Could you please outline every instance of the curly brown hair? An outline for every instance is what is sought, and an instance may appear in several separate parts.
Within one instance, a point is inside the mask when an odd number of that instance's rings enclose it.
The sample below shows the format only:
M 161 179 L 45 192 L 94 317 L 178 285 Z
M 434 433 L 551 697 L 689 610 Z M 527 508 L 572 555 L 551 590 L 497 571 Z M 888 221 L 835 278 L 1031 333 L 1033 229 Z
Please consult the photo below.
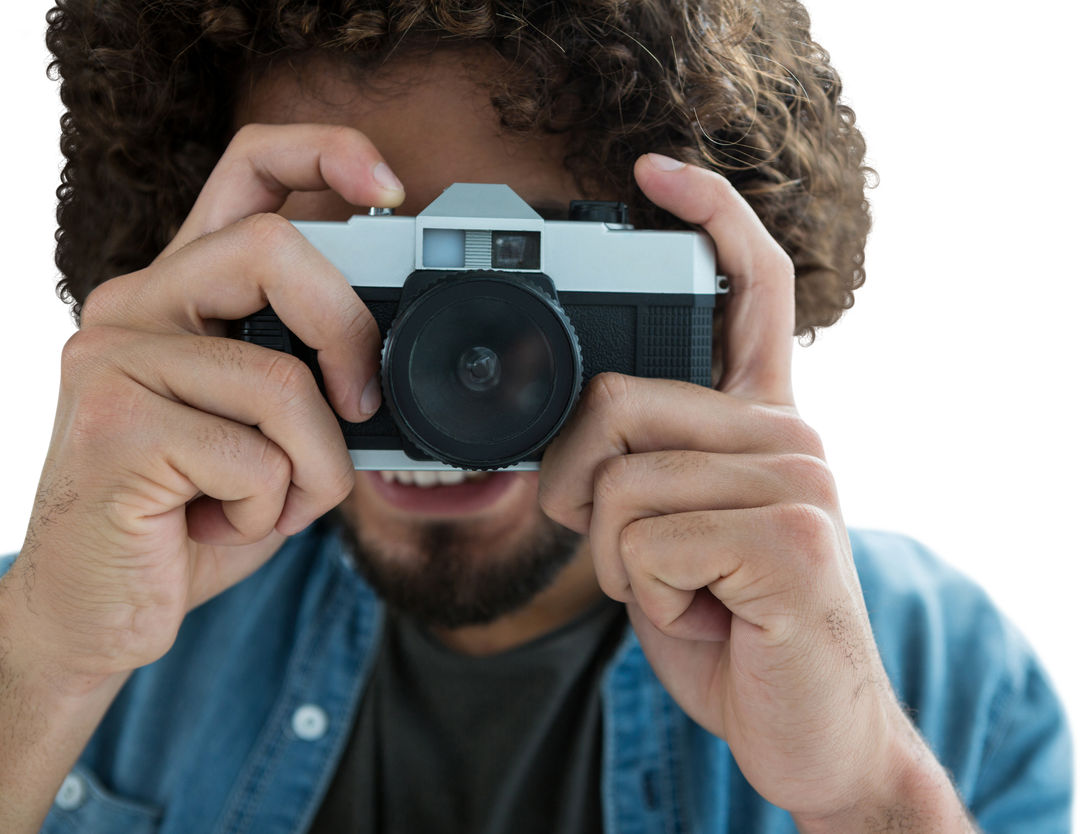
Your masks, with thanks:
M 62 151 L 66 160 L 58 193 L 56 262 L 62 275 L 57 290 L 77 315 L 88 293 L 101 282 L 149 264 L 178 228 L 231 137 L 238 90 L 243 79 L 277 61 L 328 51 L 346 56 L 360 69 L 380 65 L 404 42 L 484 44 L 517 70 L 492 80 L 491 101 L 506 132 L 567 134 L 567 166 L 586 193 L 616 194 L 630 205 L 633 222 L 647 228 L 681 228 L 682 222 L 651 204 L 635 186 L 631 169 L 641 152 L 656 151 L 718 171 L 732 182 L 795 262 L 798 335 L 812 338 L 815 328 L 835 323 L 864 279 L 864 247 L 871 221 L 864 191 L 873 172 L 863 164 L 865 144 L 850 108 L 840 102 L 841 84 L 827 53 L 810 38 L 808 13 L 797 0 L 59 0 L 47 16 L 51 71 L 62 80 Z

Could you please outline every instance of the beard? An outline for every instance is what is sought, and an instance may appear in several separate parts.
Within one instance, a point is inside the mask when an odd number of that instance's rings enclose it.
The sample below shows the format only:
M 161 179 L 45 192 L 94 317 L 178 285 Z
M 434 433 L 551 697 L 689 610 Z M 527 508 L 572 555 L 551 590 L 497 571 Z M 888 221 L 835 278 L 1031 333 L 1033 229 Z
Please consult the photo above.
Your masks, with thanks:
M 420 525 L 415 550 L 408 558 L 401 558 L 367 538 L 361 526 L 336 508 L 328 514 L 333 521 L 343 526 L 359 573 L 388 605 L 430 627 L 449 629 L 486 624 L 523 607 L 554 582 L 559 573 L 575 556 L 584 537 L 544 517 L 533 536 L 509 551 L 477 560 L 466 526 L 451 522 L 431 522 Z

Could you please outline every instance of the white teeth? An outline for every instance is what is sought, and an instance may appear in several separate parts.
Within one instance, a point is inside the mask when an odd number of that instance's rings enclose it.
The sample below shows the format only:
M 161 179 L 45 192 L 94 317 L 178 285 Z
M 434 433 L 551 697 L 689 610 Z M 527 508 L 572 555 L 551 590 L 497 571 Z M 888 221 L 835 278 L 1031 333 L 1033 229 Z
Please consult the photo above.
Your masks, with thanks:
M 467 481 L 482 480 L 488 478 L 492 473 L 484 471 L 450 470 L 433 471 L 417 470 L 398 470 L 396 471 L 380 471 L 380 475 L 386 483 L 395 481 L 402 484 L 428 488 L 437 485 L 457 485 Z

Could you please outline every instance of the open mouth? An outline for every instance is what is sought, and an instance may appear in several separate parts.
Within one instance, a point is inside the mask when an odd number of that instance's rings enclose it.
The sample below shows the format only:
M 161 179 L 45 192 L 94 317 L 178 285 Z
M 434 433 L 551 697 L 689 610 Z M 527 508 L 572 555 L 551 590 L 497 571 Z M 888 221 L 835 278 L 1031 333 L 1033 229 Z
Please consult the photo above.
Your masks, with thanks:
M 388 471 L 366 471 L 367 479 L 376 493 L 391 506 L 399 510 L 427 515 L 464 515 L 486 511 L 495 505 L 521 481 L 521 474 L 507 471 L 489 472 L 455 470 L 433 471 Z
M 407 470 L 408 471 L 379 471 L 383 481 L 387 483 L 395 482 L 401 484 L 426 488 L 459 485 L 467 481 L 472 482 L 489 479 L 493 473 L 484 471 L 447 470 L 441 471 Z

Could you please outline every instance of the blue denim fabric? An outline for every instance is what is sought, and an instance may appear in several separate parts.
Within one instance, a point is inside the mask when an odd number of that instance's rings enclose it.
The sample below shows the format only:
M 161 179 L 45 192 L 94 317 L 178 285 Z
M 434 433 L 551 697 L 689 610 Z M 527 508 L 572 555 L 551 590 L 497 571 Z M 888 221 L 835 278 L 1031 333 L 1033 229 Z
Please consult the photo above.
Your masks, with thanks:
M 383 608 L 353 569 L 337 536 L 318 524 L 293 538 L 261 571 L 189 614 L 170 653 L 131 676 L 67 781 L 42 830 L 48 834 L 242 834 L 305 834 L 317 810 L 345 746 L 379 640 Z M 851 539 L 873 627 L 890 679 L 987 834 L 1064 834 L 1069 831 L 1072 773 L 1070 738 L 1063 711 L 1031 649 L 979 589 L 911 540 L 887 534 L 851 531 Z M 696 832 L 787 834 L 796 830 L 789 815 L 761 799 L 741 776 L 725 744 L 696 726 L 661 687 L 629 628 L 603 679 L 604 763 L 602 782 L 605 828 L 609 834 Z M 0 576 L 11 564 L 0 559 Z

